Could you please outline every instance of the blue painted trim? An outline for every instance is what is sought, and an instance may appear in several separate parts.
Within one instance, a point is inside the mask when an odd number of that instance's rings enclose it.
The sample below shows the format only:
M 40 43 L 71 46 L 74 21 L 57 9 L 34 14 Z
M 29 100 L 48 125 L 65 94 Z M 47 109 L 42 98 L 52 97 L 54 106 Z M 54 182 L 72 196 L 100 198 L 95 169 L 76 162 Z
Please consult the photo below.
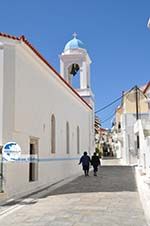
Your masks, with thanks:
M 38 161 L 59 161 L 72 160 L 79 160 L 79 158 L 75 157 L 67 157 L 69 158 L 65 157 L 63 158 L 38 158 Z
M 65 157 L 63 158 L 58 157 L 54 158 L 26 158 L 28 159 L 22 158 L 21 160 L 21 158 L 17 160 L 15 159 L 12 161 L 9 162 L 16 162 L 20 163 L 25 162 L 25 163 L 34 162 L 46 162 L 63 161 L 78 160 L 79 162 L 80 157 Z M 7 161 L 7 163 L 10 161 L 3 159 L 3 162 L 6 163 Z

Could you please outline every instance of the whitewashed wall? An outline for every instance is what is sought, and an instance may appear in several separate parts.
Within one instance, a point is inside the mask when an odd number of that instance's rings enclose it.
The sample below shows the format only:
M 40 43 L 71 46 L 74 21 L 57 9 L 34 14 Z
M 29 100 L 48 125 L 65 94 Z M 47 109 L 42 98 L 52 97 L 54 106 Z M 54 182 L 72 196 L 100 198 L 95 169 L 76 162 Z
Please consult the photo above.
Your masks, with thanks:
M 0 126 L 1 124 L 0 129 L 0 146 L 2 143 L 2 138 L 3 122 L 3 78 L 4 70 L 3 72 L 4 64 L 4 54 L 3 45 L 4 44 L 0 43 Z
M 129 113 L 124 113 L 122 117 L 122 135 L 123 139 L 122 156 L 122 162 L 125 164 L 137 164 L 137 159 L 138 155 L 137 150 L 137 139 L 134 133 L 134 124 L 136 120 L 135 118 L 135 114 Z
M 8 47 L 4 50 L 6 51 L 5 60 L 8 63 L 9 67 L 5 64 L 5 69 L 7 68 L 5 75 L 5 90 L 10 90 L 9 95 L 5 92 L 5 100 L 6 104 L 5 109 L 5 129 L 3 142 L 7 142 L 11 139 L 15 141 L 21 146 L 23 154 L 29 154 L 29 149 L 30 137 L 34 137 L 39 139 L 39 158 L 49 158 L 49 161 L 39 162 L 38 180 L 33 182 L 29 182 L 29 163 L 12 163 L 4 164 L 4 189 L 9 197 L 19 196 L 56 182 L 64 178 L 80 172 L 81 168 L 78 164 L 79 157 L 85 150 L 89 151 L 93 149 L 92 144 L 92 138 L 90 132 L 92 129 L 92 112 L 89 107 L 78 98 L 57 76 L 54 72 L 50 69 L 27 47 L 23 43 L 14 47 Z M 51 115 L 54 114 L 56 119 L 56 154 L 51 154 Z M 70 127 L 70 153 L 66 155 L 66 123 L 68 120 Z M 80 154 L 77 154 L 77 126 L 80 126 Z M 7 105 L 9 102 L 9 108 Z
M 146 120 L 148 121 L 144 122 L 145 121 L 140 119 L 135 123 L 134 128 L 134 132 L 137 134 L 139 134 L 140 143 L 139 156 L 139 160 L 138 165 L 141 171 L 141 173 L 146 174 L 150 179 L 150 136 L 145 136 L 144 133 L 144 129 L 149 127 L 149 131 L 150 129 L 150 121 Z

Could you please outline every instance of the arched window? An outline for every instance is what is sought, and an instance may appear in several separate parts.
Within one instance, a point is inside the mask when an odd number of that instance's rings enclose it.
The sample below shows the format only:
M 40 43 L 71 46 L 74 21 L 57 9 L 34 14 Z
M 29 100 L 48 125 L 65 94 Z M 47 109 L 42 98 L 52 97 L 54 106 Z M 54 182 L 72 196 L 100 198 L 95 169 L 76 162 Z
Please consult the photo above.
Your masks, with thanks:
M 69 154 L 70 150 L 70 135 L 69 126 L 69 122 L 67 122 L 66 125 L 66 153 Z
M 56 151 L 56 122 L 54 114 L 51 116 L 51 153 L 55 153 Z
M 78 125 L 77 128 L 77 154 L 80 154 L 80 129 Z

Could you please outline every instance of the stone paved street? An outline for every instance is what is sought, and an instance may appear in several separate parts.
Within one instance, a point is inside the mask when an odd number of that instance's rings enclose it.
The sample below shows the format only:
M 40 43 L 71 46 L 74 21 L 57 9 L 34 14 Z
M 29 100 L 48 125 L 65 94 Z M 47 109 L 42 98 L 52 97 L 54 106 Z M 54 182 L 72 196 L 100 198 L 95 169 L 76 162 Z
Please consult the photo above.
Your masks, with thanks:
M 96 178 L 91 171 L 89 177 L 80 176 L 73 181 L 56 189 L 43 197 L 38 199 L 34 199 L 30 202 L 17 204 L 16 208 L 13 209 L 7 213 L 0 215 L 0 225 L 5 226 L 81 226 L 147 226 L 147 225 L 135 183 L 134 172 L 134 168 L 125 166 L 102 166 Z

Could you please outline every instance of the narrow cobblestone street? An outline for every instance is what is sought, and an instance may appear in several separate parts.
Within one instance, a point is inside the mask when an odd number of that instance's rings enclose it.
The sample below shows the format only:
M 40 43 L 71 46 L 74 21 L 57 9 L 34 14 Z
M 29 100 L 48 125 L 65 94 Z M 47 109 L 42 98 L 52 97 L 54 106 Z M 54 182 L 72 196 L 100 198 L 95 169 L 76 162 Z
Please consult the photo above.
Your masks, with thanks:
M 0 215 L 0 225 L 3 226 L 42 226 L 147 226 L 144 214 L 137 190 L 134 174 L 134 168 L 126 166 L 119 166 L 111 165 L 113 166 L 105 165 L 107 166 L 102 166 L 98 173 L 98 177 L 94 177 L 91 170 L 89 177 L 80 176 L 69 183 L 58 188 L 41 198 L 33 200 L 25 204 L 20 202 L 15 209 L 4 214 Z

